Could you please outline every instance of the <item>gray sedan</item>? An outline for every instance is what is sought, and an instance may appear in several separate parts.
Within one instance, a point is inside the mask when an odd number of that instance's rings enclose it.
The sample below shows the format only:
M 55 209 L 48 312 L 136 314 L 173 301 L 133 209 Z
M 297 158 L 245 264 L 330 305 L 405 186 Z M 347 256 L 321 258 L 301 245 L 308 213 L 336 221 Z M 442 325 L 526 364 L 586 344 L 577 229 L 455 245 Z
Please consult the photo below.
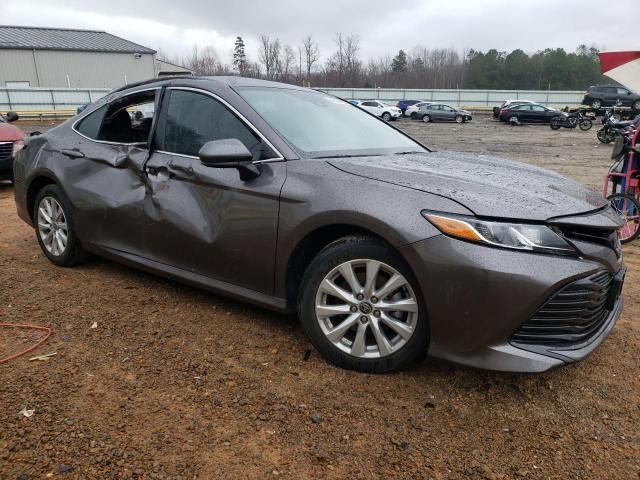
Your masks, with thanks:
M 434 121 L 447 121 L 461 123 L 472 120 L 472 116 L 469 111 L 460 109 L 446 104 L 439 104 L 435 103 L 422 106 L 416 113 L 415 117 L 411 117 L 420 120 L 426 123 Z
M 583 359 L 608 336 L 622 310 L 621 291 L 625 270 L 616 231 L 623 223 L 605 198 L 586 187 L 543 169 L 482 155 L 432 151 L 380 119 L 340 99 L 309 89 L 238 77 L 156 79 L 115 90 L 76 117 L 26 142 L 14 164 L 15 196 L 19 216 L 32 227 L 43 254 L 55 264 L 66 268 L 90 260 L 90 253 L 270 309 L 296 314 L 311 342 L 327 360 L 342 367 L 369 372 L 397 370 L 426 355 L 488 369 L 537 372 Z M 252 350 L 251 331 L 229 316 L 228 329 L 234 333 L 234 348 Z M 148 111 L 150 117 L 134 123 L 130 110 Z M 294 337 L 273 342 L 296 342 Z

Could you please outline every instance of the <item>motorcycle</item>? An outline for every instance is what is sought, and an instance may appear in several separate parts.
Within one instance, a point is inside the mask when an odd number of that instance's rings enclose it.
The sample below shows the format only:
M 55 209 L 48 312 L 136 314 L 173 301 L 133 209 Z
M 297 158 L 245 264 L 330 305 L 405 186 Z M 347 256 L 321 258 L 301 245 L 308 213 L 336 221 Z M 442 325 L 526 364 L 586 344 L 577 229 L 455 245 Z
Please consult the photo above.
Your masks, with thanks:
M 557 130 L 563 127 L 565 128 L 572 129 L 578 127 L 583 131 L 587 131 L 591 129 L 593 125 L 593 121 L 581 112 L 568 115 L 561 115 L 551 118 L 550 123 L 550 128 L 553 130 Z
M 608 112 L 605 115 L 605 124 L 597 133 L 597 137 L 600 142 L 607 144 L 615 141 L 617 137 L 624 134 L 626 130 L 637 128 L 640 124 L 640 115 L 636 116 L 633 120 L 625 121 L 616 121 L 615 116 Z

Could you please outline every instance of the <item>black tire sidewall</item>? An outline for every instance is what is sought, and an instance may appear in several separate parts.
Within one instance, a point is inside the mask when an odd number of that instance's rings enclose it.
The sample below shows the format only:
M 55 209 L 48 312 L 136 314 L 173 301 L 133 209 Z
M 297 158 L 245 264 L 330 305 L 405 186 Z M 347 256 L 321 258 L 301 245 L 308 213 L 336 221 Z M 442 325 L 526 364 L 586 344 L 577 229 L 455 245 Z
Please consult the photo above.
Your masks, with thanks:
M 352 370 L 374 373 L 382 373 L 396 370 L 407 366 L 423 357 L 427 351 L 429 339 L 429 329 L 426 308 L 420 289 L 413 273 L 402 257 L 389 246 L 375 239 L 366 237 L 352 237 L 335 242 L 324 248 L 308 266 L 302 279 L 298 308 L 299 316 L 304 330 L 314 346 L 327 360 L 337 366 Z M 342 263 L 356 259 L 373 259 L 384 262 L 398 271 L 409 281 L 419 305 L 419 316 L 414 334 L 401 349 L 386 357 L 374 359 L 358 358 L 340 350 L 327 340 L 318 323 L 315 311 L 316 294 L 320 283 L 331 270 Z
M 41 189 L 35 199 L 33 216 L 36 236 L 38 242 L 44 254 L 50 261 L 59 266 L 71 266 L 76 263 L 80 246 L 75 233 L 75 229 L 71 213 L 72 210 L 69 203 L 61 189 L 56 185 L 48 185 Z M 37 223 L 39 205 L 44 197 L 52 197 L 59 203 L 62 208 L 67 224 L 67 245 L 63 254 L 57 256 L 50 253 L 44 245 L 40 235 Z
M 614 198 L 624 198 L 633 203 L 637 211 L 640 212 L 640 204 L 636 198 L 631 195 L 623 193 L 615 193 L 607 196 L 607 200 L 611 203 Z M 640 228 L 638 228 L 632 236 L 627 239 L 621 241 L 621 243 L 625 244 L 635 240 L 640 236 Z

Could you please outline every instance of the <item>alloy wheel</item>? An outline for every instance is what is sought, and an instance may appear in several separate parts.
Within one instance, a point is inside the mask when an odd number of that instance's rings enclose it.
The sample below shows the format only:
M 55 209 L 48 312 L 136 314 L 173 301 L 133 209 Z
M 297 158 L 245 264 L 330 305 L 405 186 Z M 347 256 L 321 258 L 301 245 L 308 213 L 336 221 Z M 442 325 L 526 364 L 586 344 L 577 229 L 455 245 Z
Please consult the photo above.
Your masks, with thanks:
M 320 284 L 316 295 L 315 310 L 317 320 L 322 331 L 328 340 L 337 348 L 355 357 L 362 358 L 379 358 L 388 356 L 401 349 L 411 338 L 417 326 L 419 311 L 417 298 L 406 278 L 396 270 L 382 262 L 369 259 L 358 259 L 345 262 L 332 269 L 324 278 Z
M 46 250 L 54 256 L 60 256 L 65 252 L 67 247 L 69 234 L 67 220 L 61 205 L 53 196 L 44 196 L 41 200 L 38 206 L 37 217 L 38 233 Z

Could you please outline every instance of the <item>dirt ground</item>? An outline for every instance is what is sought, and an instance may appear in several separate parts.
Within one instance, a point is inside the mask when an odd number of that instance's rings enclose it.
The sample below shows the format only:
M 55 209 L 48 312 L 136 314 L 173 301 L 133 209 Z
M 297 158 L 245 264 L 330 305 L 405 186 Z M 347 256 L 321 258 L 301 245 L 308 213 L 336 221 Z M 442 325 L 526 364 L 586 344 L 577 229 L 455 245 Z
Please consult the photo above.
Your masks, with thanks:
M 0 479 L 83 478 L 215 479 L 219 478 L 488 479 L 640 479 L 640 241 L 624 248 L 629 271 L 624 291 L 625 310 L 611 336 L 584 362 L 535 376 L 485 372 L 428 359 L 419 366 L 397 374 L 375 376 L 345 371 L 330 366 L 313 350 L 294 320 L 101 260 L 71 270 L 55 267 L 41 254 L 32 230 L 16 218 L 12 187 L 0 184 L 0 322 L 29 323 L 51 327 L 54 335 L 36 351 L 0 367 Z M 611 147 L 598 145 L 594 131 L 552 131 L 547 127 L 508 127 L 483 117 L 464 125 L 439 125 L 402 121 L 397 125 L 436 149 L 488 153 L 549 167 L 600 189 Z M 0 328 L 0 358 L 30 343 L 41 334 Z M 30 356 L 57 353 L 45 361 L 29 361 Z M 30 418 L 18 413 L 24 408 L 35 410 Z

